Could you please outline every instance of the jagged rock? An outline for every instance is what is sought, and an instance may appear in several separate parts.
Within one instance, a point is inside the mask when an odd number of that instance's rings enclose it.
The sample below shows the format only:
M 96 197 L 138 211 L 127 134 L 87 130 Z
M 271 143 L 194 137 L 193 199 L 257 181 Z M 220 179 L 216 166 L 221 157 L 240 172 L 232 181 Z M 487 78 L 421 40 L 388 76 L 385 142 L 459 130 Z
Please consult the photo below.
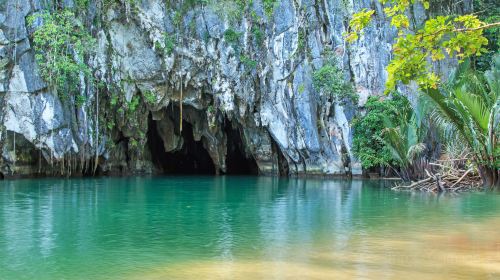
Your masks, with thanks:
M 40 153 L 46 162 L 63 162 L 75 156 L 85 162 L 96 160 L 101 172 L 116 173 L 149 173 L 160 169 L 153 161 L 156 151 L 151 150 L 152 135 L 159 137 L 165 153 L 185 152 L 186 142 L 180 128 L 180 101 L 182 96 L 183 112 L 182 117 L 194 141 L 200 141 L 212 160 L 216 173 L 230 170 L 225 161 L 235 149 L 241 152 L 242 159 L 254 161 L 261 174 L 331 175 L 362 174 L 361 166 L 351 152 L 352 133 L 350 123 L 369 96 L 382 94 L 386 76 L 385 66 L 389 63 L 392 42 L 396 34 L 383 17 L 382 6 L 376 0 L 346 1 L 279 0 L 272 17 L 265 15 L 261 0 L 253 2 L 254 15 L 242 15 L 241 19 L 228 19 L 222 11 L 207 5 L 188 10 L 176 22 L 176 8 L 170 8 L 161 0 L 125 1 L 107 6 L 105 10 L 91 0 L 88 19 L 104 22 L 92 28 L 97 40 L 94 56 L 89 59 L 94 75 L 103 86 L 81 88 L 81 95 L 87 98 L 78 110 L 73 99 L 63 100 L 51 91 L 40 77 L 28 36 L 33 31 L 26 26 L 26 16 L 40 10 L 44 4 L 38 1 L 8 0 L 0 6 L 0 91 L 2 98 L 1 122 L 2 172 L 28 174 L 37 172 Z M 325 64 L 324 50 L 329 50 L 335 55 L 346 78 L 352 81 L 360 98 L 358 104 L 342 104 L 320 94 L 313 86 L 312 73 Z M 359 41 L 349 46 L 344 41 L 345 23 L 353 12 L 369 7 L 377 9 L 376 24 L 367 28 Z M 414 22 L 422 22 L 426 16 L 422 8 L 415 5 L 413 12 Z M 18 137 L 28 152 L 14 151 L 13 134 Z M 165 34 L 175 41 L 170 54 L 164 50 L 167 46 Z M 231 29 L 238 37 L 234 43 L 224 34 Z M 454 67 L 452 63 L 438 65 L 440 71 L 445 72 Z M 15 165 L 16 154 L 22 154 L 24 165 Z M 231 146 L 236 135 L 240 143 L 237 148 Z M 78 167 L 89 170 L 90 163 L 82 163 Z M 66 7 L 73 7 L 73 1 L 64 1 Z M 468 1 L 464 1 L 464 9 L 470 9 Z M 153 123 L 156 131 L 151 133 Z M 409 92 L 415 89 L 402 88 Z

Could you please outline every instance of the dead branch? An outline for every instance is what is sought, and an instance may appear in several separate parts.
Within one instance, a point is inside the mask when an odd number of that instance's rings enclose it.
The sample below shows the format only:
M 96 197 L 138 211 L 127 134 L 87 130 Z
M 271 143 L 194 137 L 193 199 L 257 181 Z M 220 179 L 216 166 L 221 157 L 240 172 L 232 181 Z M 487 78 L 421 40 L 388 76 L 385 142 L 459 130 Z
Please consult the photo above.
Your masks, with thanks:
M 392 188 L 394 190 L 416 190 L 432 192 L 452 192 L 472 190 L 480 188 L 481 179 L 472 168 L 465 170 L 457 169 L 449 166 L 436 163 L 429 163 L 433 166 L 440 168 L 433 173 L 424 168 L 427 178 L 409 184 L 399 184 Z
M 466 171 L 462 176 L 463 177 L 459 177 L 461 178 L 457 180 L 450 188 L 452 188 L 456 186 L 458 184 L 471 172 L 472 172 L 472 169 L 470 169 Z

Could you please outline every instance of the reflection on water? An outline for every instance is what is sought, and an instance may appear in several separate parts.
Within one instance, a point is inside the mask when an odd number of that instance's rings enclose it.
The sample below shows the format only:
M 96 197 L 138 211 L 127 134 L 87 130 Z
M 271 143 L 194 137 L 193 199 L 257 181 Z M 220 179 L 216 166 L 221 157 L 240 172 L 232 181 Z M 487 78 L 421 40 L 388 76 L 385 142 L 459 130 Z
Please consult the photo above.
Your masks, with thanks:
M 283 179 L 260 177 L 168 177 L 164 178 L 128 178 L 69 180 L 25 180 L 0 182 L 0 279 L 276 279 L 402 279 L 471 279 L 498 279 L 500 275 L 500 194 L 482 193 L 440 196 L 421 193 L 399 193 L 390 191 L 377 181 L 358 181 Z

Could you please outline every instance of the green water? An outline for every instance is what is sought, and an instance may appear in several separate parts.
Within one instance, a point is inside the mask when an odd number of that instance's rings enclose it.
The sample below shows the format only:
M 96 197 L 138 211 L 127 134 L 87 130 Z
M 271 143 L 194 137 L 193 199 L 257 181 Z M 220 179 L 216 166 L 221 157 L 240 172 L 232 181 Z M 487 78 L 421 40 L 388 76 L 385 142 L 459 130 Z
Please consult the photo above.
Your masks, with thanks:
M 0 279 L 377 279 L 440 279 L 447 277 L 458 279 L 500 279 L 500 195 L 493 193 L 472 193 L 453 195 L 395 192 L 383 187 L 384 183 L 377 181 L 357 181 L 282 179 L 263 177 L 167 177 L 161 178 L 60 179 L 0 181 Z

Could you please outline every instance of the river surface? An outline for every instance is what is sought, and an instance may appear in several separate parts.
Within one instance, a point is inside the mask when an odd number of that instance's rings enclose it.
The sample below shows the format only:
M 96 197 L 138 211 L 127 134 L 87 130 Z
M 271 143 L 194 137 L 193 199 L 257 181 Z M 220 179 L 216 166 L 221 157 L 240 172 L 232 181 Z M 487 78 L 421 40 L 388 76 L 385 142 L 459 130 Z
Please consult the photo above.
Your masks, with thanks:
M 284 179 L 265 177 L 162 177 L 158 178 L 58 179 L 0 181 L 0 279 L 260 279 L 500 279 L 500 195 L 496 193 L 466 193 L 455 195 L 438 195 L 423 193 L 395 192 L 387 188 L 387 182 L 367 181 Z

